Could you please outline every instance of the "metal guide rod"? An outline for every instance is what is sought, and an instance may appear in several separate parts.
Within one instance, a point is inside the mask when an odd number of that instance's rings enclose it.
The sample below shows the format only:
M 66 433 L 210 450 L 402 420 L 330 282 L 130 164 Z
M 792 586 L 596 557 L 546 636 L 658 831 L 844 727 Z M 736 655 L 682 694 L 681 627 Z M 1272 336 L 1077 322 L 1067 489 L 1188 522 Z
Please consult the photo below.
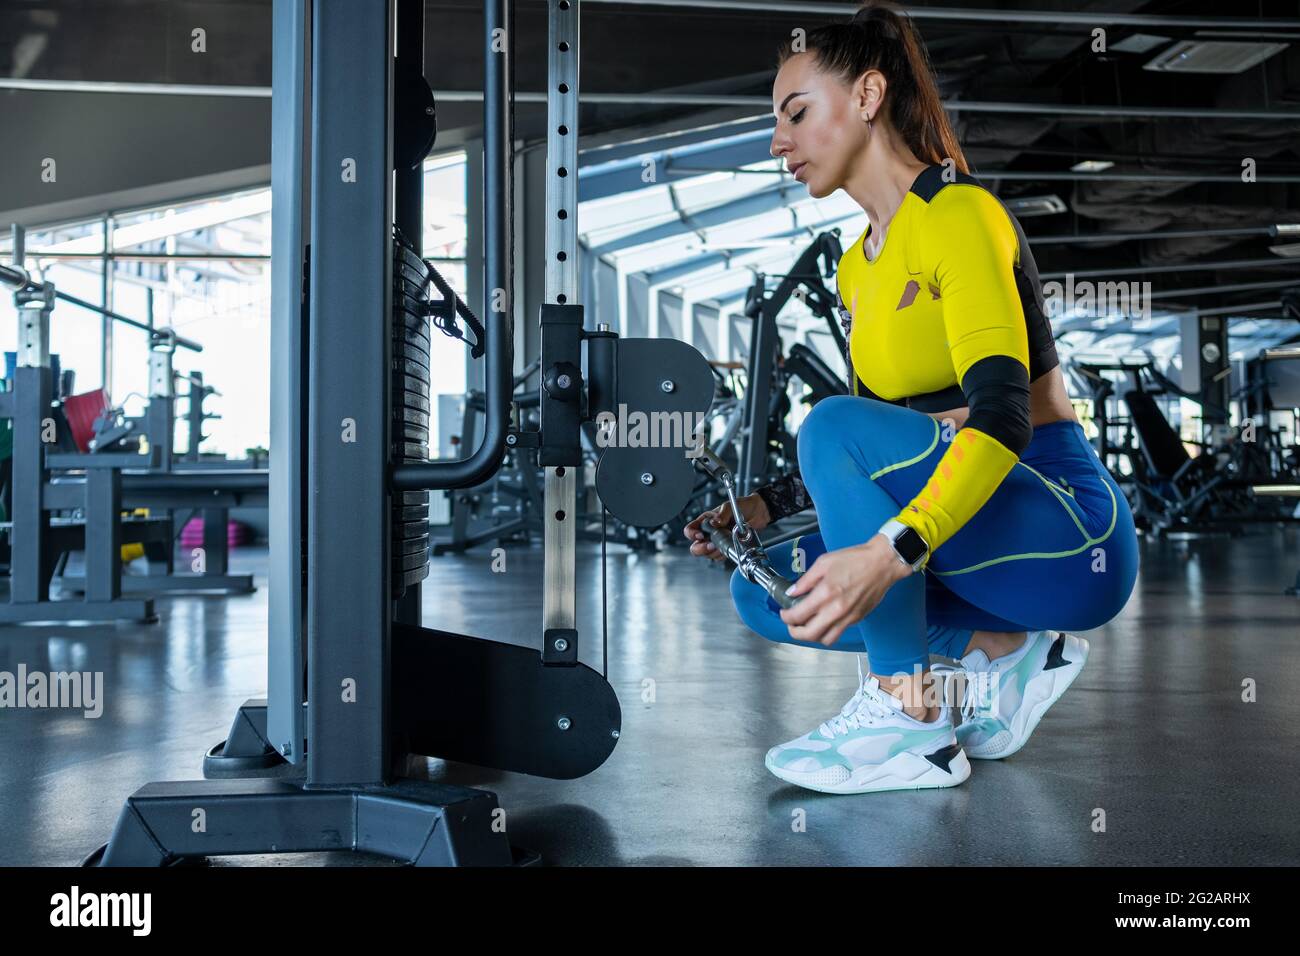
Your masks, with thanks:
M 115 220 L 111 213 L 105 213 L 101 220 L 103 240 L 101 264 L 101 356 L 101 385 L 106 394 L 113 395 L 114 364 L 114 328 L 108 311 L 112 309 L 114 288 L 113 267 L 110 257 L 113 250 L 115 230 Z M 172 272 L 167 270 L 168 277 L 172 277 Z
M 546 194 L 546 258 L 544 302 L 577 305 L 577 160 L 579 77 L 579 0 L 548 0 L 548 58 Z M 543 629 L 571 629 L 575 627 L 576 581 L 576 468 L 545 468 L 544 566 Z
M 497 472 L 505 456 L 513 382 L 513 322 L 514 282 L 508 268 L 509 239 L 512 220 L 510 183 L 513 144 L 509 140 L 507 112 L 514 84 L 508 49 L 498 47 L 498 31 L 508 31 L 513 0 L 486 0 L 484 5 L 483 184 L 484 309 L 482 321 L 486 330 L 484 388 L 486 399 L 483 436 L 478 447 L 468 458 L 398 463 L 391 468 L 391 484 L 394 491 L 465 488 L 484 482 Z M 507 44 L 515 41 L 507 35 Z

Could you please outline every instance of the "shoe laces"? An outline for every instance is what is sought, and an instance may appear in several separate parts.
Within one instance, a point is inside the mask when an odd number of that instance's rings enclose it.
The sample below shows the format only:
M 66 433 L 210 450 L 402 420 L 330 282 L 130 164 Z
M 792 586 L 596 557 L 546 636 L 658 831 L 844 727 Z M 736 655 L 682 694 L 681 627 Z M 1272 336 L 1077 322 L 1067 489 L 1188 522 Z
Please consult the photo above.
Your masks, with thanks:
M 858 689 L 841 710 L 839 714 L 822 723 L 818 729 L 823 736 L 829 738 L 847 733 L 851 730 L 874 724 L 876 719 L 889 717 L 893 711 L 879 695 L 885 692 L 880 689 L 878 680 L 873 677 L 868 679 L 864 677 L 860 656 L 857 661 L 858 677 Z
M 980 689 L 982 681 L 979 675 L 962 666 L 939 663 L 933 663 L 930 668 L 931 672 L 942 677 L 947 682 L 959 675 L 964 675 L 962 698 L 960 706 L 961 719 L 959 723 L 965 723 L 973 718 L 979 712 L 981 705 Z M 945 687 L 945 699 L 948 694 Z

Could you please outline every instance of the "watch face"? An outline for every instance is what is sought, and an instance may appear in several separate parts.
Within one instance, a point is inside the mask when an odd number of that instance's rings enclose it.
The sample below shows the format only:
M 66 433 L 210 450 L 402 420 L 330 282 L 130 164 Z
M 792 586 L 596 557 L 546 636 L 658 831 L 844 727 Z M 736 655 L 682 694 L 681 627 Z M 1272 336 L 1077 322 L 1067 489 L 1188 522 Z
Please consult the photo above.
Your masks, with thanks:
M 898 535 L 894 542 L 894 547 L 897 553 L 910 565 L 914 565 L 926 555 L 928 549 L 920 535 L 912 528 L 908 527 Z

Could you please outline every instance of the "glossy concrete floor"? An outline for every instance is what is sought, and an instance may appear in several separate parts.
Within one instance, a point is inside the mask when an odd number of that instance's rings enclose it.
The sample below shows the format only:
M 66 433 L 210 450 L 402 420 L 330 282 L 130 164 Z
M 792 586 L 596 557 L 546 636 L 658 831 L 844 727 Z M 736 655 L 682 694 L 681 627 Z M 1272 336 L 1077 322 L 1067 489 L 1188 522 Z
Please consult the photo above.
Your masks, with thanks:
M 624 709 L 622 739 L 609 761 L 589 777 L 561 783 L 427 760 L 429 777 L 496 790 L 513 840 L 554 864 L 605 865 L 1300 864 L 1300 803 L 1295 729 L 1300 720 L 1300 599 L 1281 594 L 1300 566 L 1300 533 L 1266 528 L 1250 538 L 1143 542 L 1143 571 L 1124 614 L 1087 636 L 1095 648 L 1087 668 L 1018 754 L 1002 762 L 975 761 L 971 780 L 954 789 L 836 797 L 794 788 L 771 777 L 761 763 L 767 747 L 807 731 L 838 710 L 855 685 L 853 655 L 770 644 L 744 629 L 730 606 L 726 574 L 673 551 L 646 557 L 611 547 L 609 564 L 610 678 Z M 99 720 L 55 710 L 0 710 L 0 865 L 73 864 L 109 836 L 123 799 L 145 781 L 196 779 L 203 750 L 224 736 L 237 706 L 265 688 L 266 553 L 255 550 L 238 553 L 232 570 L 257 573 L 259 592 L 241 597 L 191 596 L 159 599 L 162 622 L 156 625 L 0 627 L 0 669 L 103 671 L 106 704 Z M 540 632 L 540 549 L 515 549 L 504 575 L 491 573 L 488 553 L 436 559 L 423 595 L 427 625 L 521 644 Z M 584 659 L 599 668 L 599 547 L 586 546 L 579 563 Z M 242 862 L 345 863 L 332 854 Z M 1242 702 L 1245 680 L 1257 683 L 1257 701 Z M 646 680 L 654 681 L 654 702 L 641 700 Z

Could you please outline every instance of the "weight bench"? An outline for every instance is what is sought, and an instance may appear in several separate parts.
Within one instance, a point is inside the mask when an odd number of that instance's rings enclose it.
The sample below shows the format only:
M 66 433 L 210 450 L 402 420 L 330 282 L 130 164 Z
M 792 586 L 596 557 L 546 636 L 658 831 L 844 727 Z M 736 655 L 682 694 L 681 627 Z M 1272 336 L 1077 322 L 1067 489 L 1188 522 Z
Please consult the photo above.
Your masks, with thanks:
M 231 507 L 265 507 L 268 495 L 269 472 L 265 469 L 196 469 L 176 472 L 123 473 L 121 477 L 121 502 L 124 509 L 144 508 L 169 511 L 189 508 L 202 514 L 204 524 L 203 543 L 203 570 L 192 573 L 174 573 L 174 549 L 170 529 L 165 550 L 160 556 L 165 564 L 164 573 L 122 576 L 122 592 L 134 594 L 169 592 L 217 591 L 228 594 L 253 592 L 255 587 L 252 574 L 229 574 L 228 514 Z M 47 499 L 54 507 L 72 507 L 84 479 L 77 477 L 59 477 L 52 480 L 47 489 Z M 62 589 L 77 593 L 85 590 L 85 578 L 65 576 L 61 580 Z

